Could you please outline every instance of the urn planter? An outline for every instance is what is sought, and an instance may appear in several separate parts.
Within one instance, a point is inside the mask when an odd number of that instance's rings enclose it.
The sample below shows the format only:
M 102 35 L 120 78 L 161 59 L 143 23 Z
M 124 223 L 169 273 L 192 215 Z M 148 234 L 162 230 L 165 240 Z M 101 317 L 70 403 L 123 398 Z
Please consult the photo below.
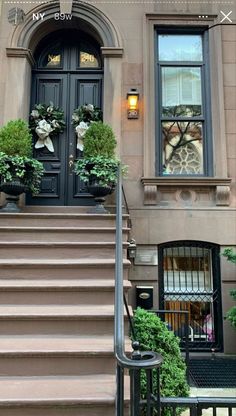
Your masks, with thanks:
M 27 189 L 25 185 L 20 182 L 19 180 L 13 180 L 15 181 L 7 182 L 1 182 L 0 185 L 0 191 L 5 193 L 6 194 L 7 194 L 6 200 L 6 204 L 0 211 L 3 212 L 20 212 L 20 207 L 19 209 L 17 202 L 18 204 L 19 197 L 22 193 L 26 192 Z

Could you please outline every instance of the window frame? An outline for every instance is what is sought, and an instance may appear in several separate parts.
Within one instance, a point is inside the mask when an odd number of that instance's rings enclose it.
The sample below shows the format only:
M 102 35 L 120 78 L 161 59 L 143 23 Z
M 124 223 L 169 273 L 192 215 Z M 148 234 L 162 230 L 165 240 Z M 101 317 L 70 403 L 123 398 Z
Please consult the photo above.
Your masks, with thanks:
M 213 163 L 212 132 L 211 99 L 210 76 L 209 47 L 209 37 L 205 27 L 196 27 L 176 26 L 172 27 L 168 26 L 159 26 L 155 28 L 155 38 L 154 42 L 155 54 L 155 109 L 156 113 L 155 118 L 155 173 L 157 176 L 180 177 L 202 177 L 213 176 Z M 165 174 L 162 169 L 163 161 L 163 148 L 162 125 L 162 121 L 169 121 L 170 117 L 162 117 L 162 68 L 169 67 L 178 67 L 186 68 L 184 67 L 200 68 L 201 78 L 202 110 L 202 116 L 184 117 L 174 117 L 170 120 L 177 121 L 199 121 L 203 123 L 203 173 L 197 174 Z M 170 35 L 202 35 L 202 43 L 203 61 L 159 61 L 158 37 L 163 34 Z

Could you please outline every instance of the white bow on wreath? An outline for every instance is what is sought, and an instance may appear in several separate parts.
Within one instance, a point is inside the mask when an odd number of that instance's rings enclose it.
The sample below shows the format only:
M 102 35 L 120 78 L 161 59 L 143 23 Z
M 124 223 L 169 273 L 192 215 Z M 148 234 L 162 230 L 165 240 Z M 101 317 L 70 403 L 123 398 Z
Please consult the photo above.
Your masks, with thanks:
M 50 137 L 50 133 L 54 130 L 51 125 L 52 124 L 48 123 L 45 119 L 38 121 L 38 125 L 35 130 L 37 135 L 38 135 L 38 139 L 35 145 L 36 150 L 37 149 L 42 148 L 45 146 L 50 152 L 54 152 L 54 147 L 52 141 Z
M 88 123 L 81 121 L 75 129 L 77 136 L 77 149 L 83 151 L 83 139 L 86 132 L 89 127 L 89 123 Z

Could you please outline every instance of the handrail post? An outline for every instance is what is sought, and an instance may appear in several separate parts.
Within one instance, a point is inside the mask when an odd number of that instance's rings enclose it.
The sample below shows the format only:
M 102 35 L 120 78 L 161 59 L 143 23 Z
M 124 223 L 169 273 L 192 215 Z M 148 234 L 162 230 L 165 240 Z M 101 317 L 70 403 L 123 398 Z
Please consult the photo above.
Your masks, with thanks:
M 124 414 L 124 370 L 117 362 L 116 371 L 116 384 L 117 388 L 116 401 L 116 415 L 119 416 L 123 416 Z

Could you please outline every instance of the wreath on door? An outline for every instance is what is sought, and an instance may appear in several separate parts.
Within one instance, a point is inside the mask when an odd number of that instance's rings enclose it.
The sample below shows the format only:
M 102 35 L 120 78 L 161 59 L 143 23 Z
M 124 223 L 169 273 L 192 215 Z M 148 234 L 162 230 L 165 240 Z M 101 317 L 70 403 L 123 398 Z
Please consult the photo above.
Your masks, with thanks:
M 52 142 L 51 137 L 63 132 L 65 128 L 64 112 L 61 108 L 57 107 L 51 102 L 48 105 L 40 103 L 35 105 L 34 109 L 30 112 L 29 124 L 31 131 L 37 135 L 37 140 L 35 144 L 35 148 L 37 149 L 45 147 L 51 152 L 54 152 L 54 147 Z

